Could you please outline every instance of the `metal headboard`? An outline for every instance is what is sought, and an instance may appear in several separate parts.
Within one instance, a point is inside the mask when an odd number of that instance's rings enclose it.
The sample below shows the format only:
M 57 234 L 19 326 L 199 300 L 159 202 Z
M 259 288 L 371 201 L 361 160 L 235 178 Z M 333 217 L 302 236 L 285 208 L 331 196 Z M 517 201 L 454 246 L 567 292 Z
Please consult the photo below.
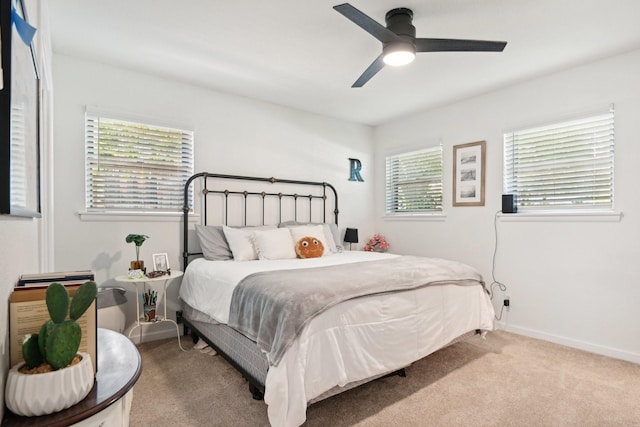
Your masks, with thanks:
M 298 221 L 298 201 L 309 202 L 309 223 L 312 219 L 312 200 L 322 200 L 322 222 L 326 222 L 327 199 L 331 198 L 327 195 L 327 188 L 331 190 L 333 197 L 333 207 L 334 223 L 338 225 L 338 196 L 334 186 L 325 182 L 319 182 L 283 179 L 231 175 L 202 172 L 193 175 L 187 180 L 184 189 L 183 220 L 183 269 L 187 267 L 190 257 L 202 255 L 202 252 L 189 252 L 189 235 L 190 187 L 198 179 L 203 180 L 201 193 L 203 206 L 203 225 L 207 224 L 209 195 L 215 194 L 223 196 L 224 212 L 224 224 L 227 224 L 228 218 L 229 201 L 230 197 L 241 197 L 244 202 L 244 216 L 243 221 L 245 226 L 247 219 L 247 200 L 249 196 L 258 196 L 262 201 L 262 211 L 261 215 L 263 225 L 265 220 L 265 202 L 268 198 L 277 199 L 279 219 L 282 223 L 282 214 L 283 200 L 293 200 L 294 210 L 293 220 Z M 220 189 L 212 185 L 226 180 L 261 182 L 271 184 L 292 184 L 305 186 L 320 187 L 321 192 L 307 194 L 278 192 L 256 191 Z

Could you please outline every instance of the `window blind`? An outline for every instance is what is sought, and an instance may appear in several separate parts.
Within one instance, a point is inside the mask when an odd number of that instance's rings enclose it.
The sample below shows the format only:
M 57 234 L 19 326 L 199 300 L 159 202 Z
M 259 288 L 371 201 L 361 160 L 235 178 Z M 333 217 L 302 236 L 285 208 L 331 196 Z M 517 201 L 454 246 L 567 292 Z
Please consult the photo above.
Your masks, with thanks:
M 182 212 L 184 184 L 193 173 L 193 132 L 189 131 L 107 118 L 87 113 L 85 133 L 86 141 L 86 206 L 88 211 L 117 211 Z M 189 202 L 192 207 L 192 195 Z
M 443 173 L 443 151 L 441 146 L 389 156 L 386 159 L 386 214 L 438 212 L 442 211 Z
M 504 134 L 504 191 L 508 194 L 516 194 L 518 206 L 524 209 L 568 210 L 579 209 L 589 209 L 608 210 L 613 209 L 614 128 L 614 113 L 612 108 L 608 113 L 593 116 L 577 120 L 512 132 Z
M 10 196 L 11 206 L 23 207 L 27 207 L 27 167 L 26 162 L 27 156 L 25 144 L 25 124 L 26 120 L 24 112 L 24 108 L 19 107 L 11 109 L 10 121 L 11 119 L 11 133 L 10 144 L 11 148 L 10 155 Z M 37 165 L 32 165 L 32 167 L 37 167 Z

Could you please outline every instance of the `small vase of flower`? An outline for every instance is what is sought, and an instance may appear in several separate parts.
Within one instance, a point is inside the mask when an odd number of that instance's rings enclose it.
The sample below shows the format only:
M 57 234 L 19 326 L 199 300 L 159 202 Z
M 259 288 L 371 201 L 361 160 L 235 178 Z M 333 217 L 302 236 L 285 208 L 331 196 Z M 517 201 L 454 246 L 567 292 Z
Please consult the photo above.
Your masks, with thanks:
M 388 250 L 389 246 L 388 242 L 387 242 L 385 237 L 381 234 L 374 234 L 364 246 L 364 251 L 379 252 L 385 252 Z

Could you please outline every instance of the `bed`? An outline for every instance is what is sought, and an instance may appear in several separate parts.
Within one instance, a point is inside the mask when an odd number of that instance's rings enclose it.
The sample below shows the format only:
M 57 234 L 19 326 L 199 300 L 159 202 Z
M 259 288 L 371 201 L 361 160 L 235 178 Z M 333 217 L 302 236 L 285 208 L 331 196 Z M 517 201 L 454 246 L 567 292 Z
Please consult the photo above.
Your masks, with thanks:
M 202 173 L 189 178 L 184 190 L 183 257 L 185 272 L 179 292 L 183 307 L 179 320 L 196 336 L 203 339 L 234 366 L 247 379 L 254 398 L 264 398 L 272 426 L 298 426 L 305 422 L 307 405 L 382 376 L 399 373 L 412 363 L 458 340 L 493 330 L 494 311 L 480 274 L 468 265 L 448 260 L 359 251 L 346 251 L 341 248 L 338 230 L 338 195 L 329 183 Z M 324 247 L 323 257 L 302 259 L 290 250 L 300 238 L 312 234 Z M 192 227 L 189 217 L 193 194 L 201 196 L 201 202 L 195 204 L 202 222 Z

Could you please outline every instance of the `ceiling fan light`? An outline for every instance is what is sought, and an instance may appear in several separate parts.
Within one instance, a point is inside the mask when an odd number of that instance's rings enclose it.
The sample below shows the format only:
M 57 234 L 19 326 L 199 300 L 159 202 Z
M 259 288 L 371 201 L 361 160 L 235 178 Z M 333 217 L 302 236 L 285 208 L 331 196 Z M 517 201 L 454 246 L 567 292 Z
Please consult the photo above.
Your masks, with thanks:
M 403 50 L 397 50 L 388 53 L 384 55 L 383 60 L 386 65 L 393 66 L 403 66 L 408 64 L 412 62 L 415 58 L 415 53 L 411 51 Z

